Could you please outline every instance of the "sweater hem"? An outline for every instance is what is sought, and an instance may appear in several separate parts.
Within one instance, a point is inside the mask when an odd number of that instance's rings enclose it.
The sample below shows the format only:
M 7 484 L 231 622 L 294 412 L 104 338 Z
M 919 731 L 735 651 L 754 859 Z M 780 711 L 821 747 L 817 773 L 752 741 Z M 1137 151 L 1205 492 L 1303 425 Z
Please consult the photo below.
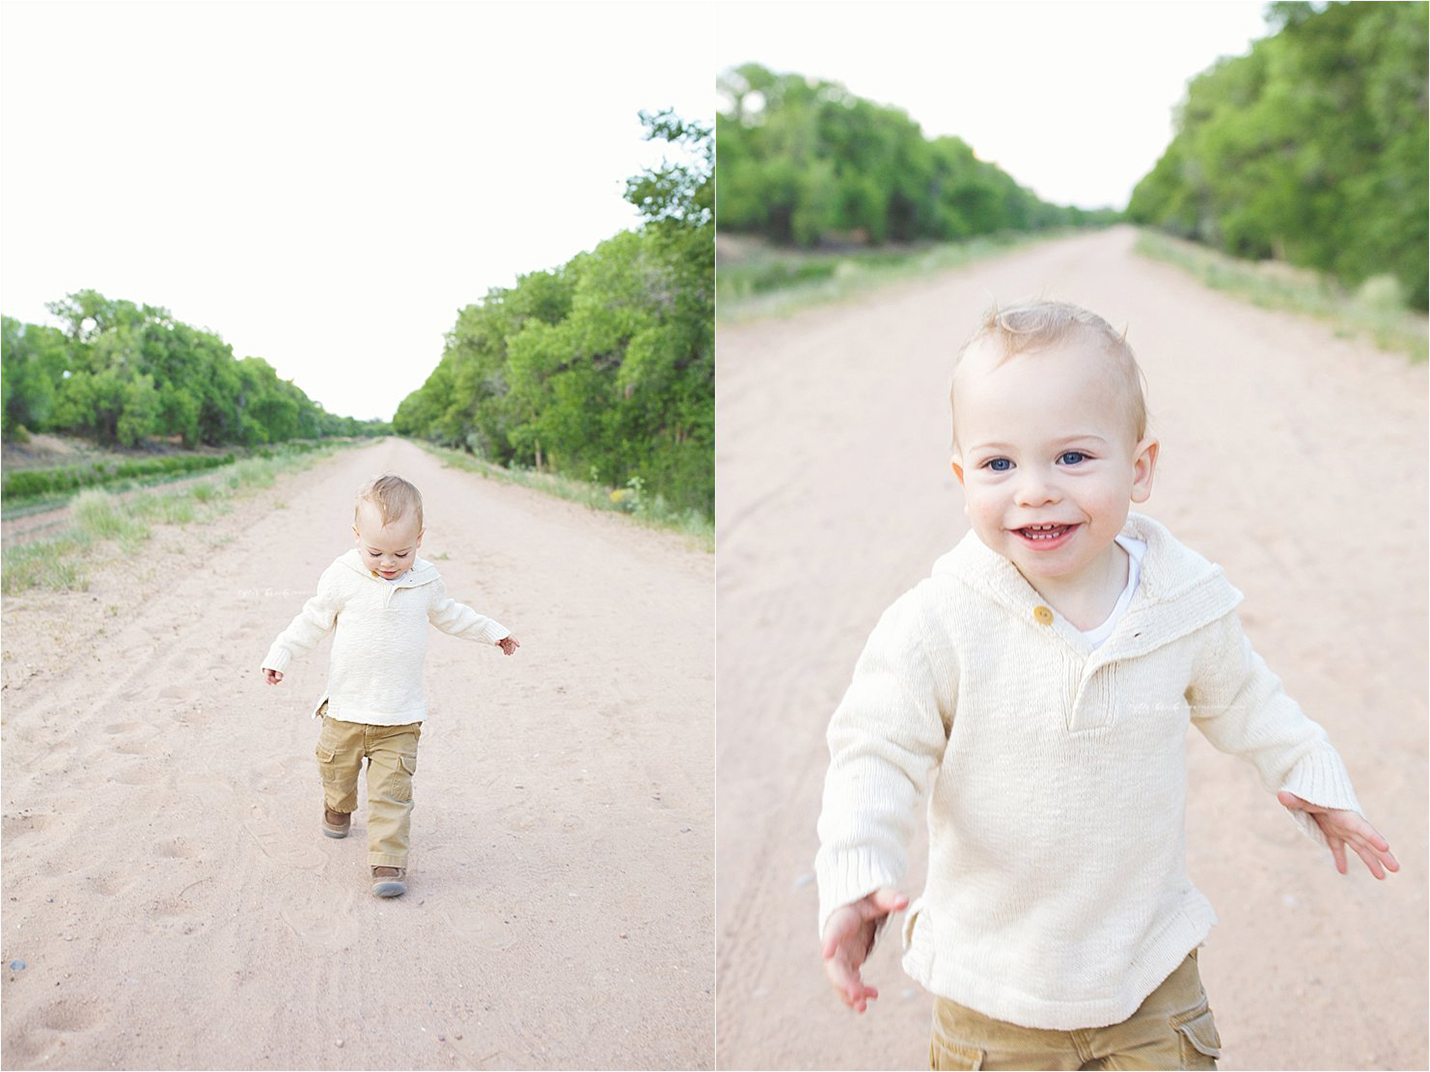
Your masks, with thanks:
M 424 722 L 427 714 L 425 707 L 417 710 L 397 713 L 382 713 L 355 709 L 337 704 L 328 695 L 326 711 L 322 711 L 323 705 L 321 700 L 314 709 L 313 717 L 318 718 L 320 710 L 328 718 L 338 721 L 355 724 L 392 727 Z
M 906 952 L 902 962 L 905 972 L 930 992 L 993 1018 L 1034 1029 L 1065 1031 L 1102 1027 L 1126 1021 L 1155 989 L 1205 940 L 1217 918 L 1206 898 L 1196 895 L 1196 899 L 1184 905 L 1124 972 L 1121 994 L 1109 997 L 1063 1000 L 1032 995 L 1014 986 L 980 976 L 938 955 L 950 945 L 918 925 L 917 918 L 906 922 Z

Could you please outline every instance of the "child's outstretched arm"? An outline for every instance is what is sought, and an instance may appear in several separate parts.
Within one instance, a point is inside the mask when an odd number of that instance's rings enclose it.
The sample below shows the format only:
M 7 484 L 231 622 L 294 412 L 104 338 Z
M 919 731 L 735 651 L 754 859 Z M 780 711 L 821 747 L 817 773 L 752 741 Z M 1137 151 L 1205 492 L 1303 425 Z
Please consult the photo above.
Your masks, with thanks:
M 266 682 L 271 685 L 280 683 L 289 664 L 294 660 L 311 652 L 334 627 L 342 602 L 336 583 L 335 569 L 343 568 L 335 564 L 327 569 L 319 579 L 316 594 L 306 602 L 303 608 L 290 624 L 274 641 L 262 663 Z
M 820 903 L 819 930 L 826 974 L 847 1005 L 861 1012 L 878 991 L 863 982 L 859 971 L 889 913 L 906 906 L 908 900 L 894 888 L 903 876 L 916 807 L 929 773 L 942 760 L 958 681 L 952 659 L 946 659 L 935 669 L 925 644 L 926 612 L 913 594 L 895 603 L 881 618 L 858 661 L 850 687 L 832 717 L 828 732 L 831 763 L 826 779 L 818 831 L 821 845 L 815 861 Z
M 481 615 L 470 607 L 451 598 L 447 593 L 444 580 L 439 579 L 431 583 L 432 592 L 428 612 L 429 621 L 438 628 L 451 635 L 499 646 L 505 654 L 510 655 L 521 645 L 507 628 L 494 619 Z
M 1345 844 L 1351 844 L 1376 878 L 1385 878 L 1383 868 L 1396 872 L 1399 867 L 1385 840 L 1364 817 L 1343 762 L 1321 726 L 1306 716 L 1298 705 L 1285 693 L 1279 679 L 1252 649 L 1234 612 L 1210 627 L 1213 637 L 1187 693 L 1193 723 L 1217 749 L 1244 758 L 1255 766 L 1265 787 L 1274 792 L 1306 834 L 1329 848 L 1339 871 L 1346 873 Z

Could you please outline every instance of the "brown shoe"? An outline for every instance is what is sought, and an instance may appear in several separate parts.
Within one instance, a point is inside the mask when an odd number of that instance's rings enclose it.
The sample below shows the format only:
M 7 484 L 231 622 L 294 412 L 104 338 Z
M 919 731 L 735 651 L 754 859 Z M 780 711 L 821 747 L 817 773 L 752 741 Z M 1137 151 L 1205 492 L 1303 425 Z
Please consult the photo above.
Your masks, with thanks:
M 350 814 L 333 811 L 325 806 L 322 828 L 324 835 L 333 838 L 345 838 L 349 833 L 351 818 Z
M 379 897 L 395 897 L 404 894 L 407 888 L 404 880 L 405 876 L 405 868 L 401 868 L 389 866 L 373 866 L 372 871 L 372 892 Z

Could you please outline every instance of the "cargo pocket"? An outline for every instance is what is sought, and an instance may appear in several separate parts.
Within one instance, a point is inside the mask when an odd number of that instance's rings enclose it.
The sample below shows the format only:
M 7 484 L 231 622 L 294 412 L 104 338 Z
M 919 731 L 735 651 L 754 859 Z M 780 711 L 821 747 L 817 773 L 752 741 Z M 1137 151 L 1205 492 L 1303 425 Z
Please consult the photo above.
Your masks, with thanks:
M 416 772 L 416 755 L 399 754 L 397 758 L 399 775 L 394 781 L 393 794 L 394 799 L 404 803 L 412 800 L 412 779 Z
M 336 785 L 338 781 L 337 765 L 335 761 L 337 753 L 332 749 L 327 747 L 320 741 L 315 750 L 315 755 L 319 764 L 321 779 L 324 785 Z
M 1216 1069 L 1216 1060 L 1221 1054 L 1221 1040 L 1210 1008 L 1204 1004 L 1188 1012 L 1172 1018 L 1171 1023 L 1178 1035 L 1181 1055 L 1181 1067 L 1185 1069 Z
M 953 1042 L 935 1033 L 931 1038 L 930 1046 L 929 1067 L 933 1070 L 982 1070 L 985 1054 L 983 1050 Z

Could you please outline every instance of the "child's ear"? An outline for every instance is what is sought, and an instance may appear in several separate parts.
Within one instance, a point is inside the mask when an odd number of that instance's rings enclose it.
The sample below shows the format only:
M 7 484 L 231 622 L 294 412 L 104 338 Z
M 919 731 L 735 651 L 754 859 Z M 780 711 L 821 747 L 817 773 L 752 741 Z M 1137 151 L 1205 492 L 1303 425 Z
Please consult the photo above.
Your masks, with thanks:
M 961 486 L 964 484 L 964 470 L 962 465 L 960 456 L 956 455 L 951 458 L 951 466 L 953 471 Z
M 1145 437 L 1137 446 L 1134 453 L 1134 480 L 1131 493 L 1131 500 L 1136 503 L 1146 502 L 1150 497 L 1159 449 L 1159 441 L 1151 437 Z

